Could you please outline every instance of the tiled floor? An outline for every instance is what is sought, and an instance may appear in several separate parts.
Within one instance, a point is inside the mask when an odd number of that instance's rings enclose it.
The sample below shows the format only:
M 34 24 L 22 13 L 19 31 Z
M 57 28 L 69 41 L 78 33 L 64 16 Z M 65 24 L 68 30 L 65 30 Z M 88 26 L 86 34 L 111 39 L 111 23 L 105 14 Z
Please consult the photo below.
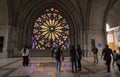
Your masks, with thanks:
M 22 58 L 12 58 L 0 59 L 0 77 L 120 77 L 120 72 L 119 72 L 117 67 L 115 64 L 114 67 L 111 65 L 111 72 L 109 73 L 106 72 L 106 67 L 104 61 L 100 58 L 99 57 L 99 62 L 98 64 L 94 64 L 93 61 L 92 57 L 86 57 L 82 58 L 82 71 L 76 73 L 72 73 L 71 71 L 71 67 L 70 62 L 68 57 L 65 58 L 65 61 L 62 62 L 62 68 L 61 72 L 56 72 L 55 65 L 55 59 L 53 58 L 48 57 L 50 58 L 45 57 L 47 58 L 36 57 L 38 58 L 32 58 L 31 57 L 29 66 L 25 67 L 22 66 Z

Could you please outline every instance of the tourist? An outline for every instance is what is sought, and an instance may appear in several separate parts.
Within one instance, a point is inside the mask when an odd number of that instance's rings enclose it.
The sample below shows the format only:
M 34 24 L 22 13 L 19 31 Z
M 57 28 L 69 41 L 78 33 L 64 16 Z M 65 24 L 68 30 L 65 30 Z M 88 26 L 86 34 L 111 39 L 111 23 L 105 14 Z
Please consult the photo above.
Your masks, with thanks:
M 77 57 L 75 49 L 75 46 L 71 46 L 73 47 L 70 49 L 70 57 L 72 68 L 72 72 L 77 72 L 77 64 L 76 63 Z
M 107 62 L 105 63 L 107 66 L 107 72 L 110 72 L 110 68 L 111 60 L 111 54 L 113 57 L 112 49 L 110 49 L 108 45 L 105 45 L 105 47 L 102 52 L 101 59 L 103 55 L 105 57 L 103 59 Z
M 22 47 L 21 53 L 22 51 L 23 61 L 23 66 L 28 66 L 29 61 L 29 57 L 30 55 L 29 54 L 29 50 L 27 46 L 25 45 L 23 49 Z
M 94 59 L 94 63 L 96 63 L 97 65 L 98 61 L 98 57 L 97 52 L 98 54 L 98 48 L 95 46 L 93 46 L 92 50 Z
M 64 59 L 64 57 L 62 51 L 60 47 L 59 46 L 55 53 L 56 63 L 56 69 L 59 73 L 61 70 L 61 61 L 65 60 Z
M 81 71 L 81 64 L 82 52 L 80 45 L 78 45 L 77 48 L 78 60 L 78 71 Z

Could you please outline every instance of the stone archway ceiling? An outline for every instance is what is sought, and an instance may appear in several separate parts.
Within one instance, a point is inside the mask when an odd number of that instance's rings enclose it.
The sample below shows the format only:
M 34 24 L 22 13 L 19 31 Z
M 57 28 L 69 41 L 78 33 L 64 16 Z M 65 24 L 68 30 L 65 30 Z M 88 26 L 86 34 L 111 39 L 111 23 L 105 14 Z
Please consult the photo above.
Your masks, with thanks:
M 12 8 L 16 10 L 17 10 L 17 12 L 13 11 L 11 12 L 14 14 L 11 14 L 15 16 L 14 17 L 12 16 L 11 15 L 12 19 L 10 19 L 15 21 L 11 22 L 16 24 L 12 25 L 13 26 L 19 27 L 18 28 L 19 31 L 20 29 L 18 36 L 19 39 L 28 38 L 25 34 L 27 33 L 27 35 L 29 30 L 30 31 L 32 26 L 33 26 L 33 24 L 37 17 L 40 17 L 38 16 L 44 12 L 42 11 L 49 7 L 54 7 L 62 12 L 62 16 L 64 16 L 66 18 L 67 22 L 71 24 L 71 32 L 74 32 L 72 35 L 74 35 L 76 27 L 76 26 L 81 25 L 80 19 L 81 20 L 82 20 L 81 18 L 81 14 L 79 13 L 81 13 L 77 7 L 78 7 L 77 5 L 79 5 L 79 2 L 76 6 L 75 2 L 76 4 L 77 2 L 73 0 L 60 1 L 52 0 L 45 0 L 47 1 L 39 0 L 19 0 L 20 3 L 17 3 L 17 4 L 20 4 L 17 6 L 13 5 L 15 6 L 13 8 L 12 5 L 11 8 Z M 14 3 L 14 1 L 14 0 L 13 0 L 11 5 L 16 4 L 16 3 L 17 2 L 15 1 L 15 3 Z M 80 0 L 76 0 L 78 1 Z M 75 3 L 73 3 L 74 1 Z M 55 6 L 54 4 L 55 2 Z M 67 6 L 66 4 L 67 2 Z M 32 32 L 29 32 L 30 33 Z
M 20 18 L 15 18 L 17 19 L 17 23 L 16 23 L 20 30 L 22 30 L 22 32 L 25 31 L 24 33 L 28 32 L 28 31 L 25 30 L 29 30 L 29 34 L 30 33 L 33 33 L 31 32 L 30 31 L 30 30 L 32 31 L 33 22 L 35 21 L 38 16 L 39 18 L 40 13 L 41 15 L 43 11 L 44 10 L 49 7 L 54 7 L 62 12 L 62 17 L 63 15 L 66 19 L 69 25 L 70 22 L 71 26 L 70 31 L 74 33 L 71 33 L 71 35 L 75 35 L 73 34 L 77 32 L 74 32 L 78 30 L 75 30 L 80 28 L 76 28 L 76 26 L 81 27 L 78 25 L 82 25 L 83 26 L 80 21 L 83 19 L 81 19 L 81 15 L 80 12 L 81 14 L 80 10 L 79 12 L 80 8 L 81 7 L 77 8 L 79 4 L 80 3 L 76 4 L 74 4 L 78 2 L 73 3 L 74 0 L 72 1 L 73 0 L 68 1 L 70 0 L 62 1 L 51 0 L 54 2 L 52 2 L 49 0 L 45 1 L 41 0 L 34 1 L 36 0 L 32 0 L 30 1 L 29 1 L 25 3 L 23 1 L 23 3 L 21 2 L 20 8 L 21 8 L 18 13 L 19 17 Z M 26 38 L 25 36 L 25 40 L 27 37 L 28 39 L 31 38 L 27 36 Z M 24 36 L 26 35 L 20 34 L 20 36 Z M 78 1 L 80 0 L 76 0 Z M 67 6 L 66 4 L 67 2 Z M 29 29 L 27 29 L 28 27 Z M 52 3 L 54 4 L 51 4 Z
M 92 0 L 92 4 L 90 12 L 89 25 L 91 26 L 89 27 L 91 31 L 103 31 L 104 29 L 104 21 L 106 20 L 104 20 L 106 16 L 106 10 L 107 12 L 110 10 L 107 9 L 109 4 L 110 4 L 109 1 L 111 0 Z
M 60 1 L 59 2 L 54 0 L 53 0 L 54 4 L 53 2 L 53 5 L 52 5 L 50 0 L 46 1 L 38 0 L 37 1 L 33 0 L 30 2 L 29 0 L 29 3 L 25 4 L 27 6 L 21 8 L 25 8 L 19 12 L 20 15 L 18 21 L 19 21 L 18 26 L 20 22 L 21 24 L 22 20 L 24 22 L 22 23 L 26 23 L 24 21 L 25 21 L 27 17 L 28 19 L 29 17 L 30 21 L 34 20 L 35 17 L 39 16 L 42 12 L 42 11 L 48 7 L 53 7 L 51 6 L 58 8 L 56 9 L 60 9 L 64 17 L 65 16 L 69 21 L 70 23 L 71 21 L 74 22 L 78 23 L 80 19 L 79 17 L 80 17 L 75 8 L 76 7 L 73 7 L 71 2 L 69 0 L 68 2 L 66 1 L 67 2 L 63 1 L 64 2 Z M 55 2 L 58 6 L 54 5 Z M 68 3 L 67 5 L 65 4 Z M 23 24 L 23 26 L 25 25 Z M 72 19 L 74 20 L 71 20 Z
M 14 21 L 12 26 L 16 26 L 20 28 L 25 29 L 25 27 L 30 26 L 30 25 L 36 18 L 37 17 L 42 13 L 43 9 L 46 9 L 48 7 L 52 7 L 52 6 L 56 8 L 62 12 L 63 16 L 65 16 L 67 19 L 68 23 L 72 23 L 73 24 L 73 28 L 77 29 L 76 28 L 76 25 L 78 28 L 78 26 L 82 27 L 89 26 L 92 28 L 96 27 L 96 26 L 100 28 L 97 28 L 101 30 L 103 29 L 104 19 L 106 15 L 105 14 L 106 8 L 108 7 L 108 3 L 111 1 L 111 2 L 115 0 L 89 0 L 90 1 L 86 0 L 59 0 L 61 1 L 53 0 L 19 0 L 15 1 L 17 0 L 11 0 L 13 1 L 8 0 L 8 3 L 11 4 L 11 8 L 12 14 L 9 14 L 12 16 L 10 16 L 12 21 Z M 118 4 L 120 3 L 119 0 L 117 0 L 116 4 L 115 5 L 117 6 L 114 6 L 115 8 L 120 5 Z M 111 17 L 115 16 L 111 13 L 113 13 L 113 10 L 110 14 Z M 114 13 L 118 13 L 120 12 L 116 12 Z M 109 20 L 112 21 L 114 20 Z M 108 9 L 107 11 L 109 11 Z
M 109 14 L 108 15 L 108 20 L 107 21 L 111 28 L 114 27 L 120 26 L 120 0 L 114 0 L 116 1 L 113 6 L 110 10 Z
M 71 20 L 68 19 L 70 16 L 73 22 L 74 22 L 78 24 L 79 24 L 83 25 L 83 23 L 87 22 L 86 21 L 86 18 L 88 18 L 89 20 L 88 16 L 89 18 L 89 14 L 91 16 L 91 14 L 97 13 L 96 11 L 96 9 L 99 13 L 100 11 L 99 16 L 101 12 L 104 12 L 101 14 L 105 14 L 104 13 L 105 10 L 101 10 L 100 8 L 106 8 L 108 4 L 106 4 L 110 1 L 108 0 L 88 0 L 90 1 L 86 0 L 59 0 L 61 1 L 53 0 L 16 0 L 18 1 L 14 0 L 8 0 L 8 3 L 11 4 L 11 9 L 12 13 L 10 17 L 13 19 L 10 19 L 15 21 L 13 23 L 17 22 L 16 26 L 19 26 L 17 25 L 21 26 L 21 22 L 25 23 L 22 21 L 26 20 L 27 17 L 34 17 L 34 15 L 36 15 L 41 12 L 42 12 L 43 9 L 48 7 L 53 6 L 57 7 L 57 9 L 60 9 L 67 18 L 70 22 Z M 94 24 L 94 22 L 93 21 L 90 21 L 90 24 Z M 89 4 L 90 2 L 92 5 L 93 6 L 88 6 Z M 59 5 L 54 5 L 54 3 L 56 3 Z M 101 7 L 99 8 L 94 8 L 96 7 Z M 90 10 L 90 14 L 89 13 L 88 10 Z M 119 0 L 116 1 L 119 3 Z M 22 24 L 23 26 L 26 24 Z M 53 4 L 50 3 L 53 2 Z M 117 3 L 116 5 L 118 5 Z M 105 16 L 101 16 L 103 17 Z M 94 18 L 93 16 L 92 18 Z M 82 24 L 81 23 L 82 20 Z M 102 19 L 103 21 L 103 18 Z M 91 20 L 91 18 L 90 19 Z
M 59 6 L 57 6 L 53 4 L 53 6 L 57 7 L 58 9 L 62 9 L 62 10 L 67 19 L 72 19 L 72 21 L 74 21 L 75 22 L 75 25 L 79 25 L 80 24 L 80 25 L 83 25 L 83 24 L 81 24 L 81 21 L 82 23 L 85 23 L 83 22 L 83 19 L 85 19 L 86 18 L 85 12 L 86 13 L 86 9 L 85 9 L 87 4 L 87 0 L 82 0 L 80 1 L 80 0 L 66 0 L 66 1 L 56 1 L 56 0 L 48 0 L 48 1 L 38 0 L 36 1 L 36 0 L 25 0 L 25 1 L 21 1 L 21 0 L 18 1 L 19 3 L 16 3 L 17 1 L 14 0 L 12 0 L 12 4 L 19 4 L 19 6 L 14 6 L 12 8 L 17 9 L 19 11 L 16 13 L 16 17 L 19 17 L 14 19 L 14 20 L 17 19 L 17 21 L 16 22 L 18 23 L 16 24 L 17 26 L 21 26 L 22 27 L 21 25 L 23 25 L 24 26 L 25 24 L 23 24 L 21 23 L 22 21 L 26 20 L 27 17 L 29 16 L 30 17 L 34 16 L 34 15 L 37 15 L 37 13 L 41 12 L 43 10 L 43 8 L 49 7 L 52 6 L 52 4 L 49 3 L 53 1 L 54 3 L 57 3 Z M 49 5 L 47 5 L 48 3 Z M 84 5 L 82 5 L 83 3 Z M 40 10 L 39 8 L 41 8 Z M 36 12 L 37 10 L 38 12 Z M 15 15 L 15 13 L 13 13 Z M 38 9 L 39 9 L 39 12 Z M 68 17 L 71 17 L 71 18 Z M 83 15 L 81 16 L 81 15 Z M 10 1 L 9 1 L 10 2 Z M 20 1 L 21 1 L 21 2 Z M 20 3 L 20 4 L 19 3 Z M 67 4 L 67 5 L 66 4 Z M 14 11 L 13 11 L 14 12 Z M 29 14 L 30 14 L 30 15 Z M 32 19 L 31 19 L 32 20 Z M 85 20 L 84 21 L 85 21 Z M 24 22 L 23 22 L 24 23 Z M 71 23 L 71 22 L 70 22 Z M 23 28 L 24 28 L 24 27 Z

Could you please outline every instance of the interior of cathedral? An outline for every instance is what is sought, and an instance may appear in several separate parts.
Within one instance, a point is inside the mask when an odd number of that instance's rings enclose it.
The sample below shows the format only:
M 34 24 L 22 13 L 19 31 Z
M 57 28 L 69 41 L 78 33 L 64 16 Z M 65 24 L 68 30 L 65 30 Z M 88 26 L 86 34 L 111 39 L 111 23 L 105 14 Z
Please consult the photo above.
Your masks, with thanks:
M 120 0 L 0 0 L 0 55 L 0 77 L 91 77 L 95 76 L 100 77 L 118 77 L 120 74 L 116 65 L 116 63 L 113 67 L 111 64 L 111 73 L 106 73 L 106 69 L 104 60 L 102 58 L 101 60 L 101 55 L 102 51 L 106 44 L 108 44 L 111 49 L 116 50 L 119 54 L 120 40 Z M 70 58 L 69 56 L 70 52 L 70 48 L 74 45 L 77 49 L 77 45 L 80 45 L 83 52 L 82 57 L 83 57 L 81 62 L 82 64 L 82 71 L 76 72 L 78 73 L 73 73 L 69 70 L 71 70 Z M 61 65 L 62 65 L 62 71 L 58 73 L 55 69 L 55 59 L 51 57 L 52 51 L 51 53 L 51 49 L 58 46 L 62 48 L 61 49 L 65 58 Z M 23 68 L 22 63 L 22 55 L 21 51 L 22 49 L 25 45 L 29 47 L 30 55 L 30 62 L 28 66 Z M 91 50 L 95 45 L 98 49 L 98 55 L 99 63 L 94 65 L 93 60 L 93 55 L 91 51 Z

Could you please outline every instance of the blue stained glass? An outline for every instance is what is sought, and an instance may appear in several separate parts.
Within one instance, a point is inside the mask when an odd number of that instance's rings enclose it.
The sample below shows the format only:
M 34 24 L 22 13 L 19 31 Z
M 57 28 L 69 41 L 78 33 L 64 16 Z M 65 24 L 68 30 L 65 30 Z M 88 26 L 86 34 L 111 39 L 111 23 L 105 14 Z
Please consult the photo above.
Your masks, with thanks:
M 36 46 L 36 49 L 38 49 L 38 46 Z
M 34 33 L 34 34 L 38 32 L 38 29 L 33 29 Z

